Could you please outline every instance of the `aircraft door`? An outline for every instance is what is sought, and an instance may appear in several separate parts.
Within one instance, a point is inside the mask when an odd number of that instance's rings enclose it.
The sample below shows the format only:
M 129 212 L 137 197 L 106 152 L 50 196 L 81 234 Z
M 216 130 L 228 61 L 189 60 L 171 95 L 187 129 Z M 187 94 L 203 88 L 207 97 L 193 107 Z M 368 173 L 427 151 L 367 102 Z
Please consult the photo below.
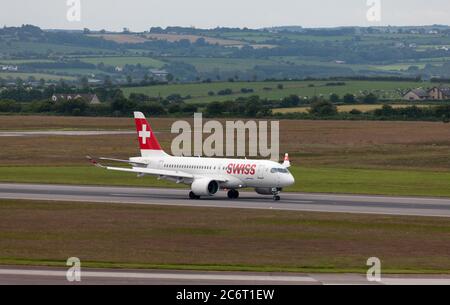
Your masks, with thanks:
M 264 179 L 265 166 L 263 165 L 259 166 L 258 167 L 258 171 L 257 178 L 260 179 Z

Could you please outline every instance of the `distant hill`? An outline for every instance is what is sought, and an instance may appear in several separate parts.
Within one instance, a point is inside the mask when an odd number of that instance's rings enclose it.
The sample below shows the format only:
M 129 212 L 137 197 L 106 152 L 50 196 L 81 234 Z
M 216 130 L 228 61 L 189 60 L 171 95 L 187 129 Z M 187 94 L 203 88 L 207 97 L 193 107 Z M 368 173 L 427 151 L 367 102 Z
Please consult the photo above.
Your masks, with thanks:
M 18 77 L 39 75 L 49 79 L 64 78 L 78 80 L 86 76 L 91 82 L 108 80 L 113 82 L 130 84 L 160 80 L 168 75 L 175 81 L 183 82 L 202 81 L 288 79 L 302 79 L 310 77 L 366 76 L 383 76 L 435 78 L 450 78 L 450 27 L 442 25 L 395 27 L 362 27 L 306 28 L 299 26 L 282 26 L 262 29 L 230 28 L 201 29 L 186 27 L 154 27 L 143 33 L 83 30 L 43 30 L 31 24 L 18 27 L 0 27 L 0 69 L 0 78 L 13 81 Z

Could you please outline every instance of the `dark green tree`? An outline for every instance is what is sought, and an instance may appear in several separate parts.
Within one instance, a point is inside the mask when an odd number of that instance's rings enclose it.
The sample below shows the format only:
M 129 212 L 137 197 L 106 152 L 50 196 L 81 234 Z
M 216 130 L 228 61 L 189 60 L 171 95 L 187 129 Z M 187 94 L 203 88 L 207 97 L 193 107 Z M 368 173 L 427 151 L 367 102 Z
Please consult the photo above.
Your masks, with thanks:
M 339 95 L 338 95 L 334 93 L 330 95 L 330 102 L 334 103 L 335 104 L 340 102 L 340 98 Z
M 206 111 L 207 115 L 212 116 L 216 116 L 222 114 L 222 113 L 224 110 L 223 104 L 219 102 L 215 101 L 210 103 L 206 106 Z
M 363 102 L 367 104 L 374 104 L 378 101 L 378 97 L 374 94 L 372 93 L 367 94 L 363 99 Z
M 337 114 L 337 107 L 333 104 L 331 102 L 325 101 L 319 101 L 313 103 L 309 111 L 312 114 L 318 116 L 332 116 Z
M 356 103 L 356 99 L 354 95 L 352 94 L 345 94 L 343 98 L 343 102 L 347 104 L 352 104 Z

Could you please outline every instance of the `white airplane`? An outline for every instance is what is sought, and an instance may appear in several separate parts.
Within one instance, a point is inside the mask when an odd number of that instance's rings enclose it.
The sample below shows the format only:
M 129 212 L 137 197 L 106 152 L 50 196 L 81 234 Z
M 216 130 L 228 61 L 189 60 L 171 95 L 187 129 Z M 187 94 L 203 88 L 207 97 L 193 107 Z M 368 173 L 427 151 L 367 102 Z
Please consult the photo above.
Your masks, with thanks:
M 200 196 L 214 196 L 220 190 L 228 190 L 228 198 L 236 200 L 239 196 L 238 188 L 254 188 L 258 194 L 267 195 L 272 195 L 275 201 L 281 200 L 279 194 L 283 188 L 292 185 L 295 181 L 293 176 L 287 169 L 290 165 L 288 154 L 286 154 L 283 164 L 265 160 L 235 159 L 191 157 L 177 157 L 166 154 L 162 149 L 149 123 L 141 112 L 135 112 L 134 117 L 140 145 L 141 157 L 133 157 L 128 160 L 123 160 L 107 158 L 99 158 L 103 160 L 128 163 L 132 168 L 104 166 L 93 159 L 88 157 L 95 166 L 110 170 L 136 173 L 140 176 L 151 175 L 158 176 L 158 178 L 180 183 L 191 185 L 190 199 L 200 199 Z

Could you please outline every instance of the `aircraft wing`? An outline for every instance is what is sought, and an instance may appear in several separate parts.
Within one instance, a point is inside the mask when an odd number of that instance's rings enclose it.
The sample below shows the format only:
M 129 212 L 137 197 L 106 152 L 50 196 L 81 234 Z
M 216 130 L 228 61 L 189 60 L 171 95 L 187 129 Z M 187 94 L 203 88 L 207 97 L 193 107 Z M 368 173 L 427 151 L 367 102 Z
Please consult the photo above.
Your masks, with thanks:
M 153 169 L 145 167 L 134 166 L 131 168 L 113 167 L 109 166 L 105 166 L 99 163 L 95 159 L 88 157 L 89 161 L 94 165 L 108 170 L 112 170 L 125 172 L 129 172 L 136 173 L 142 175 L 151 175 L 163 177 L 184 178 L 191 179 L 200 178 L 186 172 L 178 171 L 172 171 L 156 169 Z M 100 158 L 103 160 L 119 161 L 120 162 L 124 161 L 125 162 L 133 165 L 136 163 L 123 160 L 112 159 L 104 158 Z M 229 180 L 221 178 L 214 179 L 214 177 L 210 177 L 219 182 L 225 182 Z
M 147 167 L 147 165 L 146 163 L 134 162 L 127 160 L 118 159 L 110 158 L 105 158 L 101 157 L 103 158 L 99 158 L 100 160 L 111 161 L 125 163 L 129 164 L 133 166 L 142 167 Z M 90 157 L 86 157 L 90 160 L 94 160 Z
M 131 172 L 139 174 L 151 175 L 160 176 L 170 177 L 183 178 L 189 178 L 194 179 L 194 176 L 188 173 L 186 173 L 178 171 L 173 171 L 161 170 L 146 168 L 139 167 L 127 168 L 113 167 L 105 166 L 101 166 L 107 170 L 111 170 L 127 172 Z
M 128 163 L 134 166 L 131 168 L 125 168 L 119 167 L 105 166 L 99 163 L 94 159 L 88 156 L 87 158 L 95 166 L 109 170 L 112 170 L 125 172 L 129 172 L 146 175 L 164 176 L 168 177 L 185 178 L 189 178 L 193 179 L 194 177 L 193 175 L 179 171 L 173 171 L 154 169 L 149 168 L 145 167 L 139 167 L 144 165 L 143 163 L 139 163 L 116 159 L 102 158 L 100 159 L 105 160 Z

